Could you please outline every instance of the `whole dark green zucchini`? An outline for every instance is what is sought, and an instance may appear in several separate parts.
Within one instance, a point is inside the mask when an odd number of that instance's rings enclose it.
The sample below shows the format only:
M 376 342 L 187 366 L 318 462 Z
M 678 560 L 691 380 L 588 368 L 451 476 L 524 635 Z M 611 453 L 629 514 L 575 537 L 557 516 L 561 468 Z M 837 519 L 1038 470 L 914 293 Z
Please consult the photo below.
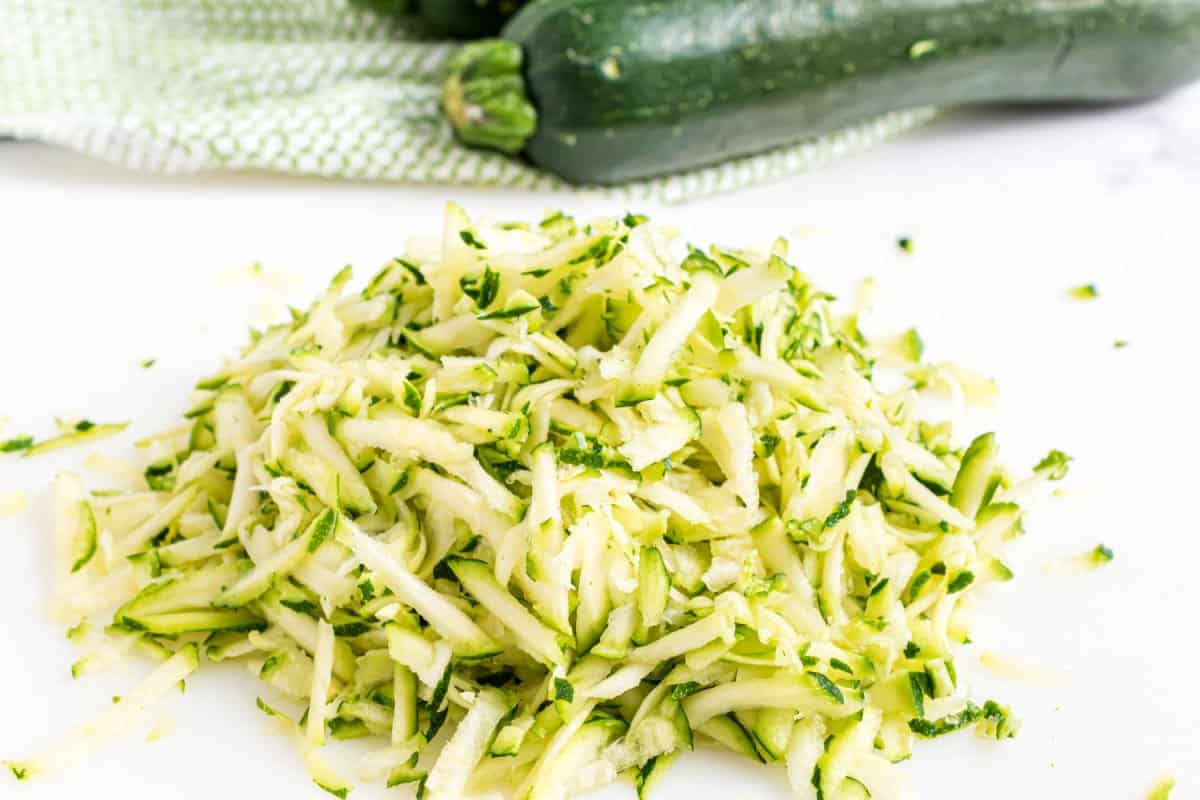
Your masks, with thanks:
M 435 32 L 445 36 L 464 39 L 476 39 L 495 35 L 500 32 L 505 23 L 523 4 L 525 0 L 419 0 L 419 11 Z
M 500 38 L 469 44 L 452 63 L 443 98 L 447 113 L 464 142 L 524 153 L 535 164 L 574 182 L 609 184 L 691 168 L 814 137 L 890 111 L 916 107 L 1016 101 L 1126 101 L 1152 97 L 1200 77 L 1200 0 L 653 0 L 538 0 L 509 21 Z

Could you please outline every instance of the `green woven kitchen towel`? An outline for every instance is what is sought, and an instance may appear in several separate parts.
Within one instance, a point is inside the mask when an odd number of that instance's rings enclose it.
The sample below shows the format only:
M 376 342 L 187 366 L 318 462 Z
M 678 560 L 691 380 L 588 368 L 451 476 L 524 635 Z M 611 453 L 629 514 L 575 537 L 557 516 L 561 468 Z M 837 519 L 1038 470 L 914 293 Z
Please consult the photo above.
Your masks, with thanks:
M 423 37 L 419 21 L 382 14 L 354 0 L 0 0 L 0 133 L 58 144 L 133 169 L 169 174 L 186 174 L 214 170 L 252 170 L 336 178 L 554 189 L 566 186 L 557 178 L 515 159 L 494 153 L 469 150 L 456 143 L 438 108 L 440 73 L 455 45 Z M 807 143 L 671 177 L 641 182 L 617 190 L 635 197 L 679 201 L 759 183 L 808 169 L 869 146 L 930 119 L 932 110 L 898 113 Z

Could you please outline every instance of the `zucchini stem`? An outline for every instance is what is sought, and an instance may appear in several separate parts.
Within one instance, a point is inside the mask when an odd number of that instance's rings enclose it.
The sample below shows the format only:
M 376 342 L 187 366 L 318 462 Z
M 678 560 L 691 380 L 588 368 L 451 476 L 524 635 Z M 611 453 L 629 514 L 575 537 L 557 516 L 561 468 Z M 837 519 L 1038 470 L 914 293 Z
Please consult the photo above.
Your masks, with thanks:
M 509 154 L 519 153 L 537 129 L 537 112 L 528 97 L 522 71 L 523 54 L 518 44 L 502 39 L 485 39 L 463 46 L 451 61 L 443 89 L 442 104 L 446 115 L 460 140 L 471 146 L 496 150 Z

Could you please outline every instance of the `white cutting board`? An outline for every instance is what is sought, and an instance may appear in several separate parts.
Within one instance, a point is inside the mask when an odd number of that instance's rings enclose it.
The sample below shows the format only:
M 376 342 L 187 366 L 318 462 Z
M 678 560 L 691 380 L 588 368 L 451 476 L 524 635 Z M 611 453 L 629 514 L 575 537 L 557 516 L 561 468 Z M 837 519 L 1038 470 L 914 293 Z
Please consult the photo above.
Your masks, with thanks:
M 1196 210 L 1200 203 L 1200 94 L 1130 110 L 1044 119 L 984 116 L 961 118 L 816 175 L 687 207 L 651 210 L 696 243 L 751 244 L 789 233 L 793 262 L 841 295 L 870 273 L 880 285 L 873 331 L 917 326 L 933 358 L 956 358 L 998 379 L 1003 394 L 996 410 L 971 416 L 960 434 L 996 429 L 1009 464 L 1027 468 L 1052 445 L 1076 456 L 1063 495 L 1037 503 L 1012 560 L 1019 579 L 990 592 L 980 609 L 974 647 L 960 657 L 978 698 L 1009 701 L 1025 722 L 1017 740 L 985 743 L 969 733 L 921 745 L 906 769 L 920 799 L 1137 798 L 1165 770 L 1178 776 L 1177 798 L 1200 797 L 1200 698 L 1195 679 L 1200 538 L 1194 495 L 1200 439 L 1194 387 L 1200 271 Z M 458 198 L 472 213 L 528 218 L 551 206 L 586 213 L 623 213 L 624 200 L 452 190 L 354 186 L 261 178 L 211 178 L 171 181 L 131 176 L 29 144 L 0 148 L 0 416 L 12 418 L 0 439 L 19 432 L 48 433 L 53 415 L 134 421 L 128 433 L 101 446 L 113 454 L 179 418 L 192 383 L 211 370 L 280 299 L 302 303 L 346 262 L 362 277 L 398 251 L 408 234 L 436 230 L 444 201 Z M 158 711 L 132 734 L 66 775 L 23 786 L 0 777 L 0 798 L 320 798 L 287 739 L 270 735 L 254 705 L 259 683 L 236 667 L 205 669 L 164 705 L 175 719 L 175 732 L 155 744 L 143 741 Z M 48 509 L 45 487 L 56 469 L 80 469 L 86 448 L 31 460 L 0 458 L 0 493 L 26 492 L 29 511 L 0 521 L 0 687 L 0 758 L 19 757 L 103 707 L 139 680 L 144 665 L 76 682 L 69 677 L 72 649 L 46 615 Z M 663 800 L 769 800 L 788 797 L 784 773 L 705 750 L 679 760 L 655 795 Z M 1101 541 L 1113 548 L 1117 559 L 1102 571 L 1074 578 L 1040 574 L 1049 559 L 1085 551 Z M 1038 666 L 1041 683 L 996 676 L 978 666 L 980 648 Z M 237 283 L 231 276 L 256 259 L 289 291 Z M 1087 305 L 1064 300 L 1068 286 L 1096 282 L 1101 298 Z M 901 233 L 913 236 L 916 252 L 905 256 L 893 244 Z M 354 797 L 406 796 L 361 786 Z M 598 796 L 633 797 L 624 784 Z

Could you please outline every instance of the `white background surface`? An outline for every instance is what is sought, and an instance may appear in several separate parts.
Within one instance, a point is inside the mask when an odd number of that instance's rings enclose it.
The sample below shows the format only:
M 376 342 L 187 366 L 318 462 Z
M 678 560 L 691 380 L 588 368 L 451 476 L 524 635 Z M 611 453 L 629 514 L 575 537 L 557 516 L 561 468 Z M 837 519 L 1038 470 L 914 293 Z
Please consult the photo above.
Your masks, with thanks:
M 982 607 L 975 637 L 978 646 L 1037 665 L 1056 679 L 1046 686 L 988 674 L 970 649 L 961 658 L 980 698 L 1009 700 L 1026 722 L 1017 740 L 999 744 L 966 735 L 922 745 L 906 767 L 921 798 L 1140 798 L 1157 774 L 1175 772 L 1178 798 L 1200 797 L 1200 693 L 1196 689 L 1199 535 L 1195 502 L 1199 429 L 1194 386 L 1200 288 L 1200 90 L 1154 104 L 1088 113 L 981 112 L 953 117 L 891 145 L 812 175 L 683 207 L 634 209 L 678 225 L 690 241 L 750 244 L 783 233 L 795 236 L 791 260 L 840 293 L 869 273 L 881 283 L 875 330 L 918 326 L 932 358 L 959 358 L 999 380 L 1003 398 L 993 413 L 972 418 L 959 435 L 995 428 L 1011 465 L 1026 468 L 1052 445 L 1077 457 L 1062 496 L 1038 503 L 1013 560 L 1019 579 L 992 592 Z M 302 303 L 347 261 L 363 276 L 398 251 L 407 235 L 436 228 L 444 201 L 456 198 L 475 214 L 524 218 L 558 206 L 580 215 L 624 212 L 627 203 L 587 197 L 325 183 L 250 176 L 169 180 L 132 175 L 33 144 L 0 144 L 0 415 L 12 418 L 0 439 L 22 431 L 45 436 L 55 415 L 134 421 L 128 434 L 103 446 L 110 453 L 177 420 L 191 387 L 283 298 Z M 142 741 L 157 712 L 133 735 L 67 775 L 20 787 L 0 776 L 0 798 L 319 797 L 286 739 L 269 736 L 253 703 L 259 684 L 236 668 L 215 668 L 192 677 L 185 695 L 169 699 L 177 730 L 157 744 Z M 0 688 L 0 758 L 19 757 L 100 709 L 138 680 L 144 665 L 74 683 L 69 676 L 72 649 L 46 616 L 48 481 L 58 468 L 79 468 L 86 449 L 33 460 L 0 458 L 0 494 L 25 491 L 30 511 L 0 521 Z M 754 768 L 705 750 L 679 762 L 659 791 L 661 800 L 769 800 L 788 796 L 781 769 Z M 1104 571 L 1081 577 L 1048 577 L 1039 571 L 1049 559 L 1086 550 L 1102 541 L 1118 556 Z M 228 274 L 259 259 L 291 292 L 231 283 Z M 1101 298 L 1087 305 L 1064 300 L 1067 287 L 1095 281 Z M 892 242 L 901 233 L 914 237 L 916 253 L 902 256 Z M 633 797 L 627 784 L 603 796 Z M 354 797 L 385 795 L 362 786 Z

